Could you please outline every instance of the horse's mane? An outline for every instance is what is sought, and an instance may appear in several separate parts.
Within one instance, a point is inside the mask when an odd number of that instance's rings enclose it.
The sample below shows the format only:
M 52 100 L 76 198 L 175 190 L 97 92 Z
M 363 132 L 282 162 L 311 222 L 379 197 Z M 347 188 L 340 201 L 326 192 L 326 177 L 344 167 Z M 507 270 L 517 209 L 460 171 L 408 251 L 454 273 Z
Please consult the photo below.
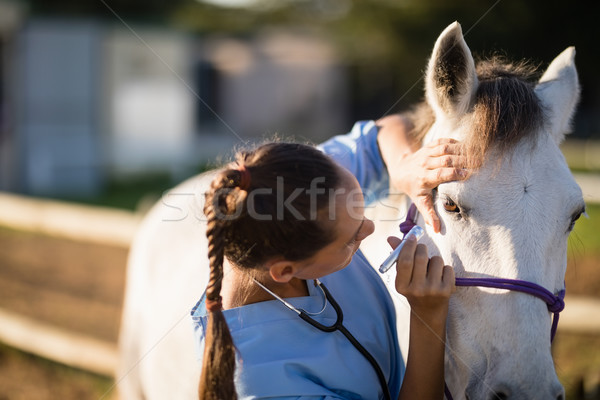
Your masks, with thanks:
M 537 78 L 537 68 L 526 62 L 511 63 L 498 56 L 494 56 L 490 59 L 478 62 L 476 67 L 479 83 L 471 110 L 467 116 L 471 134 L 465 141 L 468 157 L 472 166 L 479 166 L 490 149 L 494 148 L 503 153 L 511 149 L 523 138 L 533 138 L 540 130 L 544 121 L 544 114 L 542 105 L 535 93 L 535 78 Z M 403 114 L 412 126 L 408 136 L 415 142 L 421 143 L 426 134 L 434 123 L 435 117 L 432 109 L 426 102 L 422 102 Z

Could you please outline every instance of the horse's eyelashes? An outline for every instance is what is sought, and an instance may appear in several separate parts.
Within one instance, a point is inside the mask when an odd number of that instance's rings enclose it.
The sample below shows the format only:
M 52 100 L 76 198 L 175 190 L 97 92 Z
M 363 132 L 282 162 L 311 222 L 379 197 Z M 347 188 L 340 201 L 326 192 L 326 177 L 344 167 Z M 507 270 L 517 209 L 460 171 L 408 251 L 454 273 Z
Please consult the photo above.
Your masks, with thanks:
M 572 231 L 574 228 L 576 222 L 581 216 L 585 214 L 585 209 L 582 210 L 572 215 L 570 224 L 568 230 L 568 232 Z
M 571 232 L 574 228 L 576 221 L 576 219 L 572 219 L 568 228 L 568 232 Z

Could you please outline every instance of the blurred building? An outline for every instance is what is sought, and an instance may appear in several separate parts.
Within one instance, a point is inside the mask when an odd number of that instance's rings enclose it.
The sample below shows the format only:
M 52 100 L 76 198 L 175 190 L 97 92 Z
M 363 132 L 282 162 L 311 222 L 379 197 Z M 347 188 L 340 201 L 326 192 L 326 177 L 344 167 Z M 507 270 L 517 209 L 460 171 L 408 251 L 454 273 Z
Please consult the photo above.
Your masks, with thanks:
M 277 133 L 299 139 L 316 141 L 347 130 L 347 77 L 330 45 L 314 36 L 273 31 L 265 31 L 244 39 L 225 37 L 196 37 L 162 27 L 130 27 L 116 22 L 110 25 L 92 20 L 32 18 L 13 3 L 0 0 L 0 189 L 36 195 L 61 196 L 87 196 L 97 194 L 110 177 L 154 171 L 167 171 L 183 176 L 196 166 L 244 142 Z

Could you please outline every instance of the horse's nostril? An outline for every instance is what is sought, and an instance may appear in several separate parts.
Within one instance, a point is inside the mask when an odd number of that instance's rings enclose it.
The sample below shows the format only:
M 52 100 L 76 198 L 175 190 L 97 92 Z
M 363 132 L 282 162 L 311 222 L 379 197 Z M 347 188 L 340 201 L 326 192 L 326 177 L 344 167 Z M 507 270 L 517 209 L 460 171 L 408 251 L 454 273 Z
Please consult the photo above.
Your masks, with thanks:
M 557 384 L 556 387 L 554 387 L 553 393 L 555 393 L 555 396 L 556 400 L 565 400 L 564 388 L 559 384 Z
M 491 394 L 490 399 L 491 400 L 505 400 L 509 399 L 511 392 L 504 384 L 503 386 L 499 387 Z
M 512 392 L 507 386 L 503 386 L 499 388 L 489 395 L 489 400 L 506 400 L 511 399 Z M 554 398 L 557 400 L 565 400 L 564 392 L 561 386 L 560 391 L 555 391 L 555 397 L 548 397 L 550 398 Z

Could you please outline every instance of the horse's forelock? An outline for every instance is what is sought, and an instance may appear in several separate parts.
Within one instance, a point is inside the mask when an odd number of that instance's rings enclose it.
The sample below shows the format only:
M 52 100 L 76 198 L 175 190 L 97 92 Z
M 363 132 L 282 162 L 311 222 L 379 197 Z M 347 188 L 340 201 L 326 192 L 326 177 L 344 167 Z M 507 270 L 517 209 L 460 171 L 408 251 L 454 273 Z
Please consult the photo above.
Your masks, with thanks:
M 524 62 L 516 63 L 507 63 L 500 58 L 496 57 L 476 64 L 479 83 L 471 116 L 471 133 L 466 141 L 468 155 L 475 165 L 480 165 L 489 149 L 494 148 L 503 153 L 511 149 L 524 138 L 534 138 L 541 130 L 544 120 L 544 112 L 540 101 L 535 93 L 535 84 L 536 68 L 530 64 Z
M 493 148 L 498 150 L 502 153 L 509 151 L 521 140 L 528 137 L 535 138 L 544 122 L 544 114 L 542 105 L 535 93 L 535 83 L 538 75 L 537 68 L 526 62 L 510 63 L 497 56 L 488 60 L 480 61 L 477 65 L 477 73 L 479 82 L 472 111 L 469 115 L 470 121 L 469 136 L 465 141 L 468 157 L 472 167 L 480 166 L 487 152 Z M 415 142 L 421 142 L 435 121 L 435 116 L 430 106 L 423 101 L 402 115 L 412 124 L 409 135 Z

